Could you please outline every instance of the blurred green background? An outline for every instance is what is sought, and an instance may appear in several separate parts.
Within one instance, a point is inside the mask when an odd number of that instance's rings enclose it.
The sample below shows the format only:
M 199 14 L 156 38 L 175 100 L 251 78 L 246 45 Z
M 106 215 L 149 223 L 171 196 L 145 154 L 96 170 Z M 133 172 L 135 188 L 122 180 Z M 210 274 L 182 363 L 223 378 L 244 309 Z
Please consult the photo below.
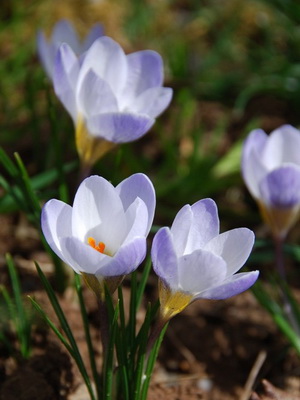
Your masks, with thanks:
M 59 191 L 70 190 L 69 200 L 76 184 L 76 166 L 78 162 L 74 141 L 74 129 L 70 118 L 56 98 L 51 84 L 47 79 L 36 54 L 36 34 L 38 29 L 44 30 L 49 34 L 54 24 L 63 17 L 72 21 L 81 35 L 85 35 L 94 23 L 101 22 L 107 34 L 119 42 L 127 52 L 148 49 L 156 50 L 162 55 L 165 67 L 165 85 L 174 88 L 174 97 L 170 107 L 158 119 L 152 130 L 137 142 L 124 145 L 108 154 L 94 166 L 93 172 L 104 176 L 115 184 L 134 172 L 144 172 L 150 176 L 157 190 L 158 203 L 155 224 L 170 224 L 180 207 L 204 197 L 212 197 L 218 202 L 223 229 L 244 226 L 257 229 L 262 225 L 256 206 L 245 188 L 240 175 L 240 157 L 242 141 L 252 128 L 261 127 L 268 132 L 284 123 L 299 125 L 300 87 L 300 6 L 297 0 L 226 0 L 165 0 L 39 1 L 5 0 L 0 10 L 0 100 L 1 144 L 10 157 L 17 150 L 25 164 L 41 201 L 60 196 Z M 0 212 L 9 212 L 16 208 L 1 188 Z M 58 171 L 58 183 L 51 178 L 53 171 Z

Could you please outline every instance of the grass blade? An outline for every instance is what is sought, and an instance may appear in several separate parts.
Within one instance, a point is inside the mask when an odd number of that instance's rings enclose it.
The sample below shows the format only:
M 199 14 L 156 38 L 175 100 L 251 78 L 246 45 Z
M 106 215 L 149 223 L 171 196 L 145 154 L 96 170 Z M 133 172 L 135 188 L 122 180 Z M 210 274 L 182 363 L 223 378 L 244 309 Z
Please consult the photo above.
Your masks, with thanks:
M 85 367 L 77 345 L 75 339 L 73 335 L 70 327 L 67 321 L 64 313 L 60 306 L 56 296 L 50 284 L 37 263 L 35 263 L 39 276 L 46 291 L 53 308 L 60 323 L 61 327 L 65 333 L 71 347 L 74 355 L 74 359 L 85 382 L 88 390 L 90 394 L 92 400 L 95 400 L 95 398 L 91 384 L 90 380 Z
M 95 385 L 96 386 L 97 396 L 100 400 L 100 377 L 97 371 L 97 368 L 95 360 L 95 355 L 90 334 L 89 323 L 87 313 L 84 302 L 82 291 L 82 286 L 80 280 L 80 276 L 77 274 L 75 274 L 75 286 L 79 301 L 81 313 L 85 334 L 86 341 L 88 349 L 91 368 Z

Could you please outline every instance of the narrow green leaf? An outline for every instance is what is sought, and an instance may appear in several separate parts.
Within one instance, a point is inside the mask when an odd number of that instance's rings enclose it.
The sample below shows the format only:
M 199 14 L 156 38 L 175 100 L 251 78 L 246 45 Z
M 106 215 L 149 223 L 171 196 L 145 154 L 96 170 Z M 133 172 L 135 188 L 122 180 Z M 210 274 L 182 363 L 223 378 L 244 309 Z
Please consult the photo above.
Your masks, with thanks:
M 128 331 L 128 345 L 131 351 L 132 348 L 134 344 L 136 328 L 136 314 L 137 306 L 136 308 L 137 294 L 137 278 L 136 271 L 134 271 L 131 275 L 131 283 L 130 300 L 129 319 L 127 333 Z
M 162 341 L 168 326 L 168 324 L 166 324 L 162 330 L 150 353 L 147 363 L 146 369 L 145 372 L 145 376 L 142 388 L 140 400 L 146 400 L 149 386 L 153 370 L 158 354 Z
M 145 266 L 142 273 L 142 277 L 138 285 L 136 299 L 136 313 L 137 311 L 137 310 L 140 306 L 144 293 L 146 285 L 150 272 L 152 263 L 151 258 L 150 256 L 149 256 L 146 261 Z
M 145 318 L 139 333 L 140 340 L 139 341 L 139 349 L 137 355 L 136 366 L 134 374 L 134 385 L 133 400 L 140 400 L 140 389 L 142 384 L 142 380 L 144 371 L 144 363 L 146 355 L 146 350 L 150 327 L 151 317 L 151 306 L 149 303 L 146 312 Z
M 35 308 L 41 315 L 50 328 L 51 328 L 58 338 L 68 351 L 72 357 L 73 358 L 75 359 L 75 354 L 72 348 L 67 340 L 61 333 L 50 319 L 45 312 L 41 307 L 36 301 L 35 299 L 30 296 L 28 296 L 32 304 Z
M 30 354 L 31 325 L 27 312 L 23 304 L 22 292 L 16 268 L 13 262 L 11 255 L 7 253 L 6 260 L 10 277 L 12 284 L 12 288 L 15 302 L 16 306 L 16 326 L 21 347 L 21 352 L 24 358 L 28 358 Z
M 84 302 L 82 291 L 82 287 L 79 275 L 75 273 L 75 286 L 79 301 L 81 313 L 85 334 L 89 355 L 90 363 L 94 381 L 96 387 L 97 395 L 98 399 L 100 399 L 100 395 L 101 391 L 100 386 L 100 377 L 97 371 L 97 368 L 95 360 L 95 355 L 93 347 L 90 333 L 88 317 Z
M 103 375 L 104 379 L 104 385 L 103 400 L 112 400 L 113 385 L 114 371 L 114 352 L 116 336 L 116 332 L 118 327 L 119 303 L 116 306 L 113 319 L 110 326 L 109 341 L 107 351 L 105 355 L 104 366 L 104 371 Z
M 0 147 L 0 161 L 10 176 L 13 178 L 18 176 L 18 170 L 14 164 L 5 152 L 3 148 Z
M 132 382 L 133 377 L 132 374 L 132 370 L 129 366 L 127 356 L 128 346 L 127 341 L 126 328 L 125 315 L 123 294 L 121 286 L 118 287 L 119 311 L 120 327 L 116 333 L 116 351 L 118 363 L 118 372 L 119 370 L 118 379 L 118 393 L 121 393 L 124 399 L 125 400 L 131 400 L 129 393 L 129 382 Z
M 50 301 L 62 328 L 66 335 L 71 347 L 74 354 L 74 359 L 84 380 L 92 400 L 95 400 L 95 398 L 91 384 L 90 380 L 85 367 L 80 353 L 74 337 L 72 333 L 71 329 L 67 321 L 63 311 L 60 306 L 56 296 L 50 284 L 37 263 L 35 263 L 39 276 L 46 291 Z
M 39 220 L 39 218 L 41 207 L 39 203 L 39 200 L 34 191 L 32 187 L 30 179 L 26 169 L 18 153 L 14 153 L 15 157 L 21 176 L 24 185 L 25 191 L 25 193 L 27 196 L 29 204 L 32 204 L 32 208 L 36 218 Z

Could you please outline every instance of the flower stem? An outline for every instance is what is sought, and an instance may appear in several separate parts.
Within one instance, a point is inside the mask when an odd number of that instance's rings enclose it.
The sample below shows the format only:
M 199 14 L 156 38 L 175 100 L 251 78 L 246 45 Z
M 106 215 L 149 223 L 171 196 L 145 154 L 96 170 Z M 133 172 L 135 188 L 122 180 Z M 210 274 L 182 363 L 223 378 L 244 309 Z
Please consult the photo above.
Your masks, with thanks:
M 162 318 L 160 314 L 158 318 L 155 322 L 150 333 L 147 344 L 146 351 L 146 359 L 148 358 L 151 351 L 156 341 L 160 335 L 161 332 L 168 321 L 167 320 Z
M 109 320 L 107 306 L 105 302 L 101 300 L 98 300 L 99 313 L 100 317 L 100 323 L 101 339 L 103 351 L 103 360 L 104 360 L 107 354 L 108 345 L 109 341 Z
M 82 181 L 90 175 L 91 170 L 92 166 L 90 164 L 81 162 L 80 164 L 80 168 L 78 176 L 78 187 Z
M 285 285 L 287 285 L 287 281 L 285 268 L 284 263 L 284 238 L 278 237 L 274 237 L 275 253 L 275 262 L 278 274 L 281 280 L 281 289 L 283 305 L 283 309 L 286 316 L 293 330 L 300 336 L 300 328 L 295 317 L 294 313 L 285 289 Z
M 274 237 L 275 253 L 275 262 L 278 273 L 280 277 L 283 281 L 286 281 L 286 274 L 284 264 L 284 259 L 283 250 L 284 240 L 280 237 L 276 236 Z

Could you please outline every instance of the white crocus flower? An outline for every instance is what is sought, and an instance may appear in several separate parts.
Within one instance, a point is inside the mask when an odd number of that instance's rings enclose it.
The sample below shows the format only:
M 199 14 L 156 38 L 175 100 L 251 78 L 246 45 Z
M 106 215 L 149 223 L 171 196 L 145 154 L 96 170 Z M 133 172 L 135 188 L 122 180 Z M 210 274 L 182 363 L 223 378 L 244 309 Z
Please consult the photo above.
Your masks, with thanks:
M 130 273 L 138 267 L 144 259 L 146 254 L 146 239 L 152 224 L 155 207 L 155 192 L 152 184 L 148 177 L 142 174 L 134 174 L 115 187 L 102 177 L 94 176 L 85 179 L 79 187 L 74 199 L 73 207 L 61 201 L 54 199 L 47 202 L 43 207 L 41 220 L 43 233 L 49 245 L 56 254 L 77 273 L 83 274 L 87 282 L 99 297 L 103 296 L 103 286 L 105 282 L 112 293 L 126 274 Z
M 251 132 L 244 143 L 242 159 L 242 171 L 244 180 L 250 192 L 259 205 L 261 213 L 264 219 L 270 226 L 274 237 L 280 238 L 284 238 L 291 227 L 299 217 L 300 208 L 300 131 L 289 125 L 284 125 L 279 128 L 271 132 L 269 136 L 261 129 L 257 129 Z
M 139 51 L 126 56 L 120 45 L 110 38 L 103 36 L 95 41 L 85 54 L 80 59 L 68 44 L 62 44 L 57 54 L 54 72 L 54 87 L 57 95 L 71 116 L 76 128 L 76 140 L 77 148 L 82 164 L 90 166 L 112 147 L 117 144 L 134 141 L 144 135 L 153 125 L 156 117 L 166 109 L 172 99 L 172 89 L 163 87 L 163 63 L 159 54 L 151 50 Z
M 210 199 L 202 199 L 191 206 L 186 204 L 178 213 L 170 229 L 166 227 L 161 228 L 154 237 L 152 249 L 152 259 L 154 269 L 159 278 L 159 292 L 161 307 L 161 318 L 164 323 L 181 311 L 192 302 L 200 298 L 211 299 L 225 299 L 245 291 L 255 282 L 258 276 L 258 271 L 236 273 L 244 264 L 249 256 L 254 243 L 254 233 L 246 228 L 235 229 L 219 234 L 219 219 L 215 202 Z

